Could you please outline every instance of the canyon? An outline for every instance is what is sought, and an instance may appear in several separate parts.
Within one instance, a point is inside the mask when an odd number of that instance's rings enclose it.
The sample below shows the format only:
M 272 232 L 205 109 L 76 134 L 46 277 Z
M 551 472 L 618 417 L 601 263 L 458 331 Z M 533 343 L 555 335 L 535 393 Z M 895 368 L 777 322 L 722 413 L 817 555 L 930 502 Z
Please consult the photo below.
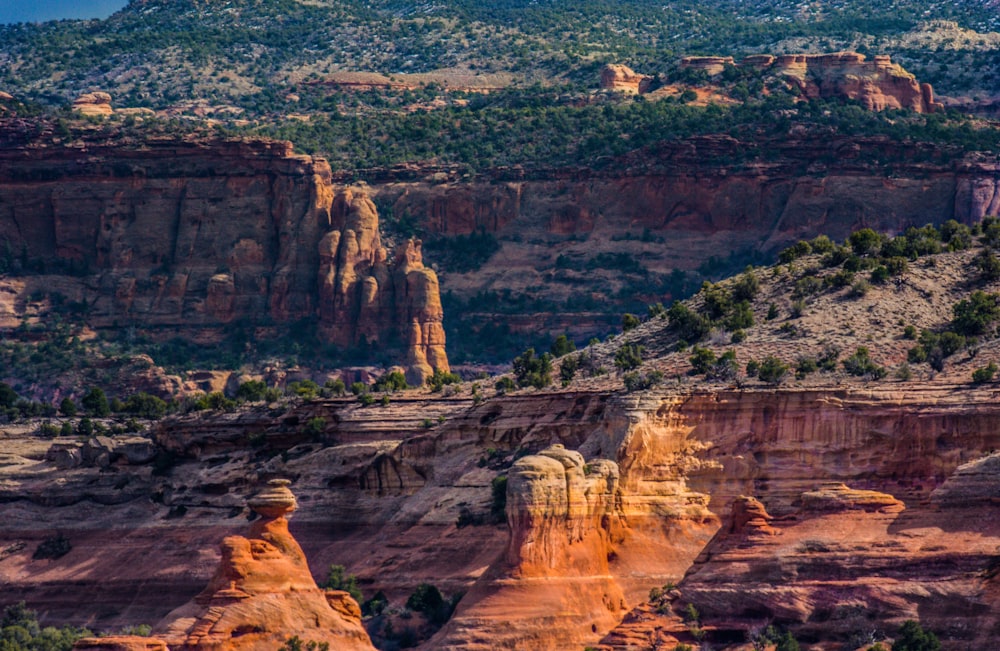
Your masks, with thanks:
M 455 167 L 416 166 L 333 173 L 322 159 L 296 155 L 288 143 L 265 141 L 180 141 L 168 138 L 139 143 L 42 145 L 11 131 L 0 167 L 0 225 L 9 275 L 0 294 L 0 326 L 10 329 L 53 312 L 53 297 L 86 310 L 87 323 L 99 331 L 129 326 L 162 340 L 177 336 L 208 343 L 239 330 L 265 339 L 294 324 L 311 323 L 320 338 L 342 349 L 373 344 L 399 351 L 394 356 L 416 382 L 447 366 L 445 330 L 462 362 L 505 361 L 535 338 L 567 331 L 577 340 L 608 334 L 624 312 L 689 294 L 703 279 L 766 261 L 790 243 L 822 232 L 837 240 L 864 226 L 891 233 L 950 219 L 969 224 L 1000 211 L 997 162 L 988 156 L 961 153 L 945 146 L 898 142 L 881 137 L 743 141 L 727 136 L 705 136 L 665 142 L 588 169 L 494 169 L 470 178 Z M 460 237 L 489 237 L 497 247 L 458 265 L 441 252 Z M 497 328 L 513 334 L 513 343 L 494 351 Z M 435 247 L 427 254 L 413 232 Z M 442 300 L 453 312 L 444 318 Z M 368 184 L 353 183 L 359 173 Z
M 1 509 L 9 525 L 2 534 L 0 568 L 9 598 L 26 600 L 51 620 L 109 628 L 160 620 L 198 594 L 216 571 L 219 540 L 245 527 L 247 498 L 269 477 L 289 477 L 300 507 L 289 523 L 317 577 L 333 562 L 358 575 L 366 596 L 381 590 L 397 608 L 418 583 L 431 582 L 448 594 L 466 591 L 450 621 L 422 648 L 447 649 L 608 647 L 694 640 L 680 617 L 682 603 L 696 605 L 709 640 L 724 644 L 742 643 L 746 631 L 771 623 L 787 627 L 803 640 L 843 649 L 862 623 L 874 634 L 892 634 L 904 619 L 918 618 L 954 648 L 991 640 L 996 612 L 993 564 L 1000 533 L 990 518 L 999 415 L 988 388 L 910 385 L 827 389 L 657 390 L 635 394 L 565 390 L 492 397 L 478 404 L 462 393 L 448 398 L 398 398 L 390 407 L 362 407 L 352 400 L 320 400 L 292 405 L 282 414 L 262 408 L 243 413 L 167 418 L 152 432 L 155 446 L 172 454 L 168 470 L 122 452 L 67 468 L 43 459 L 52 442 L 6 428 Z M 501 473 L 507 478 L 506 524 L 459 524 L 463 512 L 488 513 L 492 480 Z M 67 555 L 51 560 L 32 559 L 33 550 L 56 531 L 73 543 Z M 296 424 L 321 415 L 331 424 L 320 439 L 308 438 Z M 651 587 L 674 585 L 667 607 L 645 604 Z M 429 430 L 422 419 L 442 415 Z
M 377 212 L 363 191 L 332 187 L 330 168 L 324 160 L 294 154 L 289 143 L 261 141 L 188 142 L 168 138 L 132 146 L 81 142 L 72 146 L 38 147 L 10 141 L 0 154 L 0 223 L 7 271 L 0 300 L 0 327 L 9 328 L 46 318 L 72 302 L 85 314 L 87 324 L 98 331 L 132 327 L 161 339 L 178 336 L 205 343 L 216 342 L 239 327 L 260 338 L 274 338 L 297 321 L 314 322 L 321 339 L 342 348 L 376 344 L 394 351 L 413 384 L 420 384 L 436 370 L 448 371 L 437 276 L 423 265 L 419 240 L 400 242 L 391 253 L 380 241 Z

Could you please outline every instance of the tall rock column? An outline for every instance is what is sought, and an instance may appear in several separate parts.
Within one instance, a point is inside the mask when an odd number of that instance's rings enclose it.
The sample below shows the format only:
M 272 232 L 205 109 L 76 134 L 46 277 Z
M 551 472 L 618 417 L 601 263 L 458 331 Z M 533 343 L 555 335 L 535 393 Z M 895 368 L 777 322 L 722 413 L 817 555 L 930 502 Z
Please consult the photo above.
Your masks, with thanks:
M 388 252 L 381 242 L 377 212 L 374 204 L 366 194 L 348 189 L 334 200 L 331 230 L 320 239 L 318 276 L 320 335 L 330 342 L 345 347 L 364 344 L 400 347 L 407 367 L 407 381 L 412 384 L 420 385 L 436 370 L 450 371 L 445 349 L 445 338 L 438 280 L 433 270 L 423 267 L 419 240 L 409 240 L 397 252 L 390 265 Z

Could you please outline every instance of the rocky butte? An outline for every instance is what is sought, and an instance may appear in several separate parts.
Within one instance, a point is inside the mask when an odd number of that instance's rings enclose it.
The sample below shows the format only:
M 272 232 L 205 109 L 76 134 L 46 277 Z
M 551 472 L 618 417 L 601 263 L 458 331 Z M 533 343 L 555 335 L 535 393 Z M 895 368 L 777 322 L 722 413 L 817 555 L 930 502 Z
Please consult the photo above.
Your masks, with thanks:
M 10 132 L 0 155 L 0 238 L 12 275 L 0 281 L 0 327 L 9 328 L 50 312 L 49 306 L 30 306 L 29 296 L 41 292 L 84 306 L 88 324 L 99 330 L 132 325 L 161 339 L 176 336 L 203 342 L 215 341 L 237 326 L 271 338 L 296 321 L 317 321 L 320 337 L 341 347 L 378 344 L 397 351 L 412 383 L 419 384 L 436 369 L 448 370 L 438 282 L 435 272 L 423 265 L 419 240 L 403 241 L 392 252 L 381 244 L 377 211 L 362 189 L 333 186 L 329 165 L 322 159 L 293 155 L 290 143 L 258 141 L 185 141 L 168 138 L 132 145 L 79 142 L 63 146 L 33 146 Z
M 941 110 L 942 106 L 934 101 L 934 95 L 930 84 L 918 82 L 914 75 L 892 62 L 889 55 L 876 55 L 869 61 L 865 55 L 854 52 L 839 52 L 827 54 L 752 55 L 744 58 L 738 63 L 731 57 L 684 57 L 680 63 L 681 69 L 702 70 L 711 77 L 721 74 L 726 66 L 754 69 L 779 78 L 798 90 L 803 98 L 841 98 L 860 101 L 868 110 L 909 109 L 921 114 Z

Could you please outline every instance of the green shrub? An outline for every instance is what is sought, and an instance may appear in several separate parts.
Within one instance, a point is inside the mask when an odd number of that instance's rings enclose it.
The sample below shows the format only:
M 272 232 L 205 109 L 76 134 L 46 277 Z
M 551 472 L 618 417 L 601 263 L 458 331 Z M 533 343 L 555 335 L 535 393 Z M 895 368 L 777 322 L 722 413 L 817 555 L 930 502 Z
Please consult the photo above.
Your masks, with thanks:
M 832 252 L 836 247 L 833 241 L 827 235 L 820 235 L 809 242 L 813 253 L 820 254 L 826 254 Z
M 450 617 L 454 608 L 454 604 L 447 602 L 436 587 L 427 583 L 421 583 L 406 601 L 406 609 L 424 614 L 433 625 L 442 626 Z
M 902 276 L 908 269 L 908 263 L 905 257 L 895 256 L 884 259 L 884 265 L 891 276 Z
M 876 379 L 881 379 L 887 374 L 887 370 L 883 367 L 877 365 L 870 357 L 870 353 L 867 348 L 862 346 L 857 348 L 854 354 L 843 361 L 843 366 L 846 371 L 852 375 L 859 376 L 866 376 Z
M 59 409 L 62 414 L 67 417 L 74 417 L 77 413 L 77 407 L 74 401 L 70 397 L 65 397 L 60 403 Z
M 500 393 L 505 393 L 514 390 L 516 387 L 515 381 L 511 377 L 507 376 L 503 376 L 495 383 L 495 387 L 496 391 Z
M 409 388 L 403 373 L 398 371 L 391 371 L 378 378 L 374 384 L 375 391 L 394 392 L 404 390 Z
M 664 376 L 662 372 L 657 370 L 653 370 L 646 374 L 642 374 L 636 371 L 626 373 L 622 376 L 626 391 L 631 392 L 649 389 L 661 383 Z
M 692 354 L 689 360 L 693 368 L 693 372 L 697 374 L 705 374 L 716 361 L 716 354 L 710 349 L 698 346 L 694 346 L 692 350 Z
M 563 386 L 567 386 L 573 379 L 581 363 L 581 355 L 576 355 L 574 356 L 567 356 L 560 362 L 560 378 Z
M 432 392 L 437 392 L 442 390 L 443 386 L 460 384 L 461 379 L 457 374 L 443 371 L 442 369 L 436 369 L 431 377 L 427 379 L 426 383 Z
M 890 276 L 890 273 L 887 267 L 883 265 L 879 265 L 870 273 L 870 282 L 878 285 L 885 284 L 888 280 Z
M 576 350 L 575 343 L 565 334 L 560 334 L 553 342 L 550 348 L 551 354 L 555 357 L 562 357 Z
M 107 417 L 110 413 L 110 406 L 107 398 L 103 390 L 99 387 L 91 387 L 81 400 L 82 405 L 89 415 L 96 417 Z
M 736 361 L 736 354 L 734 350 L 729 350 L 724 353 L 709 367 L 705 373 L 707 381 L 733 382 L 737 379 L 739 367 Z
M 740 343 L 746 340 L 747 336 L 746 330 L 738 329 L 732 332 L 731 339 L 731 343 L 736 344 Z
M 871 255 L 881 248 L 883 240 L 882 236 L 870 228 L 865 228 L 851 234 L 848 239 L 850 245 L 855 254 L 860 256 Z
M 993 362 L 990 362 L 987 366 L 981 367 L 975 370 L 972 375 L 972 379 L 974 383 L 979 384 L 985 383 L 993 381 L 995 375 L 998 369 L 997 365 Z
M 912 325 L 908 325 L 904 327 L 903 336 L 904 339 L 913 340 L 917 338 L 917 332 L 916 328 Z
M 644 347 L 637 344 L 625 344 L 617 350 L 614 359 L 614 365 L 619 369 L 623 371 L 627 371 L 635 369 L 641 366 L 643 359 Z
M 330 566 L 327 579 L 318 586 L 324 589 L 339 590 L 348 592 L 352 598 L 360 604 L 363 600 L 363 595 L 357 583 L 357 578 L 354 574 L 346 575 L 346 568 L 342 565 L 334 564 Z
M 368 391 L 368 387 L 365 383 L 361 382 L 353 382 L 350 386 L 350 390 L 353 395 L 357 396 Z
M 365 407 L 373 405 L 376 401 L 375 396 L 370 393 L 365 392 L 357 396 L 360 404 Z
M 312 437 L 318 437 L 323 435 L 326 429 L 327 422 L 325 418 L 321 417 L 315 417 L 308 420 L 303 430 L 304 433 Z
M 524 353 L 513 360 L 513 371 L 519 387 L 531 386 L 540 389 L 551 384 L 552 355 L 548 353 L 536 357 L 534 348 L 529 348 Z
M 675 302 L 668 312 L 670 328 L 680 339 L 690 342 L 697 342 L 704 338 L 711 329 L 711 322 L 704 317 L 692 311 L 683 303 Z
M 768 311 L 765 318 L 769 321 L 776 319 L 779 315 L 779 311 L 777 305 L 773 302 L 768 305 Z
M 912 379 L 913 375 L 911 368 L 907 362 L 902 362 L 897 368 L 895 372 L 895 376 L 898 380 L 903 381 L 908 381 Z
M 744 300 L 737 303 L 733 306 L 725 321 L 725 327 L 731 331 L 749 328 L 754 325 L 754 314 L 750 303 Z
M 827 280 L 832 287 L 841 288 L 848 286 L 854 282 L 854 278 L 855 276 L 853 272 L 842 269 L 828 277 Z
M 991 282 L 1000 279 L 1000 260 L 995 256 L 991 250 L 985 248 L 973 258 L 972 265 L 979 273 L 980 278 L 985 281 Z
M 892 651 L 939 651 L 941 647 L 940 642 L 936 636 L 931 632 L 924 630 L 917 621 L 909 620 L 904 622 L 892 645 Z
M 665 318 L 667 315 L 667 311 L 663 304 L 658 302 L 658 303 L 647 305 L 647 315 L 649 319 L 658 318 Z
M 336 379 L 327 380 L 324 384 L 324 389 L 329 392 L 329 395 L 342 396 L 346 393 L 346 388 L 345 383 L 342 379 L 338 378 Z
M 641 323 L 640 319 L 636 315 L 629 313 L 623 314 L 622 323 L 622 330 L 625 332 L 632 330 L 639 326 Z
M 267 388 L 266 383 L 260 380 L 249 380 L 240 384 L 236 393 L 236 399 L 249 402 L 259 402 L 265 399 Z
M 507 494 L 506 496 L 508 477 L 505 475 L 499 475 L 492 480 L 491 485 L 491 518 L 494 523 L 500 523 L 506 521 L 506 508 Z
M 731 292 L 720 284 L 715 284 L 707 282 L 702 284 L 701 293 L 704 300 L 704 304 L 703 309 L 709 319 L 713 320 L 720 319 L 731 310 L 733 301 Z
M 783 250 L 779 254 L 779 263 L 787 264 L 813 252 L 813 248 L 809 242 L 802 240 Z
M 807 357 L 801 357 L 797 360 L 796 369 L 796 378 L 802 380 L 809 374 L 813 373 L 818 370 L 818 365 L 815 359 Z
M 732 299 L 737 302 L 750 302 L 754 300 L 759 292 L 760 286 L 760 280 L 750 267 L 733 283 L 732 292 Z
M 122 411 L 133 415 L 140 418 L 145 418 L 151 420 L 157 420 L 161 418 L 166 414 L 168 405 L 165 401 L 156 396 L 151 395 L 144 392 L 140 392 L 130 396 L 124 403 Z
M 989 331 L 993 323 L 1000 315 L 1000 306 L 998 306 L 998 294 L 988 294 L 978 290 L 973 292 L 969 298 L 958 302 L 953 307 L 952 329 L 957 333 L 968 336 L 983 335 Z
M 311 400 L 318 397 L 320 388 L 318 384 L 311 380 L 306 379 L 299 381 L 294 381 L 289 384 L 287 390 L 288 394 L 302 398 L 306 400 Z
M 757 374 L 759 379 L 770 384 L 779 384 L 788 373 L 789 367 L 778 358 L 770 354 L 760 363 Z

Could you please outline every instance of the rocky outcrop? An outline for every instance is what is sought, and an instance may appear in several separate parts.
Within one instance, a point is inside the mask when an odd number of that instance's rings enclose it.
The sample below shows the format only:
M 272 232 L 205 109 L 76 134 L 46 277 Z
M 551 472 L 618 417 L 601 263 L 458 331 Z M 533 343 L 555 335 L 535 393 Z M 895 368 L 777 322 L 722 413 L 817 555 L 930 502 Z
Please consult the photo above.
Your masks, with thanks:
M 298 507 L 295 498 L 288 489 L 286 480 L 271 480 L 269 487 L 250 501 L 250 506 L 260 517 L 251 526 L 247 536 L 229 536 L 221 542 L 222 559 L 215 574 L 204 591 L 191 602 L 171 613 L 158 628 L 158 634 L 174 651 L 273 651 L 295 635 L 305 642 L 327 643 L 333 649 L 348 651 L 372 651 L 374 647 L 361 624 L 360 609 L 355 601 L 339 590 L 328 594 L 318 588 L 310 573 L 304 553 L 288 530 L 286 515 Z
M 114 114 L 111 104 L 111 95 L 105 92 L 98 91 L 83 94 L 75 99 L 72 106 L 73 110 L 87 117 L 107 117 Z
M 617 464 L 604 459 L 585 464 L 583 456 L 558 444 L 516 461 L 508 473 L 506 509 L 509 539 L 505 553 L 469 591 L 451 622 L 430 644 L 431 648 L 480 649 L 560 649 L 584 644 L 594 636 L 590 626 L 604 629 L 618 620 L 626 605 L 623 592 L 610 575 L 608 561 L 622 533 Z M 477 638 L 490 640 L 488 644 L 478 643 Z
M 320 332 L 330 341 L 341 346 L 388 344 L 394 337 L 401 340 L 407 351 L 407 382 L 420 386 L 436 370 L 448 371 L 439 288 L 436 272 L 423 266 L 420 241 L 411 239 L 398 249 L 391 263 L 387 250 L 381 244 L 377 211 L 368 196 L 348 190 L 335 201 L 333 213 L 333 229 L 320 240 L 319 296 Z
M 362 341 L 398 352 L 416 383 L 438 368 L 447 369 L 438 282 L 434 272 L 422 266 L 419 241 L 408 243 L 393 255 L 380 244 L 378 219 L 373 204 L 358 190 L 334 188 L 326 161 L 293 154 L 289 143 L 261 141 L 184 142 L 170 139 L 145 142 L 136 147 L 84 143 L 69 147 L 11 147 L 0 153 L 0 234 L 5 250 L 21 252 L 4 282 L 11 292 L 0 292 L 0 327 L 14 327 L 22 318 L 40 319 L 57 307 L 28 307 L 27 295 L 53 293 L 87 307 L 86 320 L 94 329 L 115 328 L 126 322 L 156 337 L 180 336 L 208 343 L 239 330 L 266 338 L 280 335 L 289 322 L 318 321 L 320 333 L 337 346 L 355 346 Z
M 638 74 L 627 66 L 618 64 L 607 64 L 601 69 L 600 88 L 606 90 L 620 91 L 630 94 L 640 94 L 647 91 L 653 79 L 651 76 Z
M 826 54 L 750 55 L 738 63 L 731 57 L 695 56 L 682 58 L 680 68 L 704 71 L 710 76 L 720 75 L 727 66 L 746 67 L 777 76 L 791 85 L 805 98 L 829 98 L 834 97 L 859 101 L 869 110 L 908 109 L 920 113 L 928 113 L 941 110 L 942 106 L 934 101 L 933 90 L 929 84 L 918 82 L 914 75 L 892 62 L 889 55 L 876 55 L 870 60 L 855 51 Z
M 681 69 L 689 69 L 703 71 L 710 76 L 714 76 L 722 73 L 726 66 L 731 66 L 735 65 L 735 61 L 733 57 L 729 56 L 690 56 L 681 58 L 680 65 Z

